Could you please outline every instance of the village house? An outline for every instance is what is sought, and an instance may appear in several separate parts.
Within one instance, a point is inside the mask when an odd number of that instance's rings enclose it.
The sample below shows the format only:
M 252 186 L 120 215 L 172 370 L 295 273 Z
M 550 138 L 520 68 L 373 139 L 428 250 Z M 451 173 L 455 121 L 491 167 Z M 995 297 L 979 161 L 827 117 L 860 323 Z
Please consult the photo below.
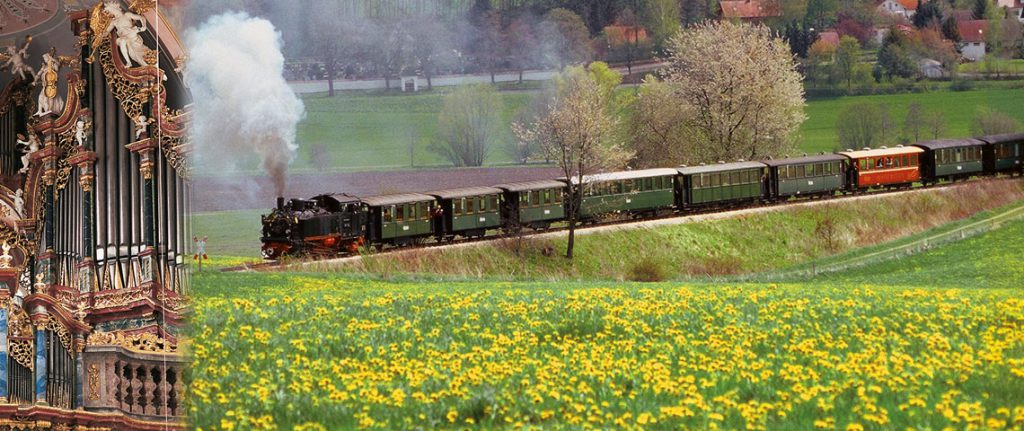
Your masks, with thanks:
M 966 21 L 958 21 L 958 29 L 960 34 L 961 40 L 958 47 L 963 58 L 970 61 L 976 61 L 984 57 L 986 50 L 985 36 L 988 28 L 988 21 L 984 20 L 968 20 Z
M 918 0 L 884 0 L 876 2 L 876 8 L 880 13 L 884 13 L 889 15 L 900 16 L 907 19 L 912 18 L 918 6 Z

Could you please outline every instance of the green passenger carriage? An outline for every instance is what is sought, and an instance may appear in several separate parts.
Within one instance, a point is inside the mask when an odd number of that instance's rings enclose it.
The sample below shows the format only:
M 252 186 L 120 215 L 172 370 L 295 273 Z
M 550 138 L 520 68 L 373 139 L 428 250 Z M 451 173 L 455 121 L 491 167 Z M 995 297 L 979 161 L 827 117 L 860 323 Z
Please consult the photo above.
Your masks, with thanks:
M 763 163 L 768 166 L 769 172 L 769 198 L 776 199 L 784 199 L 795 196 L 831 195 L 844 189 L 846 185 L 846 172 L 848 160 L 844 155 L 828 154 L 766 161 Z
M 457 235 L 467 237 L 481 237 L 485 235 L 487 230 L 501 227 L 501 203 L 503 191 L 497 188 L 489 187 L 473 187 L 423 193 L 436 197 L 440 210 L 435 212 L 435 234 L 436 238 L 452 239 Z
M 433 214 L 434 210 L 435 198 L 425 194 L 407 193 L 399 194 L 375 196 L 362 198 L 363 208 L 367 212 L 368 238 L 372 243 L 396 245 L 404 245 L 417 242 L 421 240 L 434 235 L 435 231 Z
M 985 156 L 985 171 L 993 173 L 1024 173 L 1024 133 L 1006 134 L 980 137 L 978 139 L 989 144 Z
M 663 168 L 632 171 L 615 172 L 583 176 L 582 189 L 582 200 L 579 215 L 580 219 L 595 219 L 602 215 L 613 213 L 646 214 L 656 214 L 659 210 L 672 208 L 675 203 L 674 179 L 677 173 L 674 169 Z M 579 179 L 573 178 L 574 183 Z
M 768 169 L 767 165 L 757 162 L 737 162 L 693 167 L 682 167 L 678 169 L 680 185 L 680 209 L 711 206 L 728 205 L 758 201 L 765 195 Z
M 930 179 L 934 182 L 945 179 L 951 179 L 966 178 L 984 171 L 983 154 L 986 143 L 976 139 L 949 139 L 947 140 L 936 140 L 916 143 L 915 145 L 926 150 L 921 156 L 920 161 L 921 177 Z
M 502 208 L 502 216 L 508 229 L 517 229 L 521 227 L 528 227 L 532 229 L 548 229 L 552 222 L 561 221 L 565 215 L 563 200 L 566 185 L 562 182 L 551 180 L 534 181 L 502 184 L 493 187 L 503 191 Z

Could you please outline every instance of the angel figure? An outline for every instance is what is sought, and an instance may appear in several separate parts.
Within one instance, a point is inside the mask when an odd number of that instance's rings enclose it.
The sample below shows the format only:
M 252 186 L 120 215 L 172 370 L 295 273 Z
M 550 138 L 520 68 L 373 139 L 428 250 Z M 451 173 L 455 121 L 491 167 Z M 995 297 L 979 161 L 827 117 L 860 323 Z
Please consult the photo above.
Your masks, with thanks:
M 85 120 L 80 118 L 76 123 L 75 130 L 75 139 L 79 146 L 84 147 L 87 141 L 88 137 L 88 124 Z
M 147 134 L 147 130 L 148 126 L 154 122 L 154 120 L 146 117 L 145 115 L 138 115 L 133 122 L 136 128 L 135 135 L 137 141 Z
M 17 134 L 18 138 L 17 143 L 25 147 L 23 150 L 23 154 L 21 157 L 22 167 L 18 172 L 27 174 L 31 160 L 31 155 L 40 149 L 40 144 L 38 138 L 35 134 L 30 132 L 27 142 L 22 134 Z
M 58 92 L 57 83 L 60 64 L 52 52 L 43 54 L 44 61 L 39 73 L 36 77 L 34 84 L 39 85 L 42 78 L 43 87 L 38 98 L 38 107 L 37 112 L 32 116 L 43 116 L 52 113 L 59 113 L 63 108 L 64 103 Z
M 146 21 L 143 16 L 130 12 L 125 12 L 119 2 L 105 1 L 103 10 L 112 17 L 105 31 L 105 35 L 116 29 L 117 35 L 117 42 L 121 55 L 127 66 L 131 67 L 133 62 L 141 66 L 146 66 L 145 54 L 148 50 L 142 38 L 139 34 L 147 30 Z
M 24 218 L 25 207 L 24 194 L 23 188 L 22 190 L 20 187 L 12 198 L 15 208 L 16 215 L 20 218 Z
M 26 72 L 28 72 L 28 76 L 35 78 L 35 72 L 33 68 L 26 63 L 27 59 L 27 50 L 32 40 L 31 36 L 27 36 L 25 44 L 19 49 L 15 46 L 10 46 L 6 47 L 6 51 L 8 58 L 6 62 L 1 66 L 3 69 L 10 68 L 12 75 L 19 75 L 23 81 L 27 81 Z
M 11 247 L 5 240 L 0 247 L 4 253 L 0 257 L 0 268 L 11 268 L 11 262 L 14 258 L 10 254 Z

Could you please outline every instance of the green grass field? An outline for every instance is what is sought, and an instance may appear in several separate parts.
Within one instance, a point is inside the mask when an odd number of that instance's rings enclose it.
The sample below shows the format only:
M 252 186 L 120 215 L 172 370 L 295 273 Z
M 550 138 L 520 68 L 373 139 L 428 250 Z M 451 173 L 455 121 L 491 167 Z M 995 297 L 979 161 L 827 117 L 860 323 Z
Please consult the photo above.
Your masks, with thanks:
M 588 429 L 862 429 L 953 428 L 1005 429 L 1024 426 L 1024 328 L 1024 296 L 1019 289 L 976 289 L 979 278 L 1020 278 L 1022 221 L 991 232 L 983 252 L 969 251 L 974 240 L 921 255 L 917 263 L 933 268 L 910 278 L 891 267 L 864 268 L 865 273 L 791 284 L 715 284 L 571 282 L 483 282 L 395 283 L 325 274 L 201 272 L 195 276 L 196 291 L 189 343 L 194 360 L 188 379 L 191 426 L 206 430 L 261 429 Z
M 353 92 L 341 93 L 332 98 L 322 95 L 308 95 L 303 98 L 308 116 L 299 126 L 297 140 L 300 148 L 291 172 L 343 171 L 411 168 L 415 166 L 448 166 L 449 161 L 427 149 L 437 132 L 437 116 L 441 108 L 444 89 L 413 95 Z M 838 148 L 835 126 L 837 115 L 848 104 L 864 101 L 888 104 L 897 124 L 901 126 L 908 104 L 915 102 L 944 113 L 950 138 L 968 136 L 970 122 L 978 107 L 989 107 L 1024 121 L 1024 111 L 1019 104 L 1024 98 L 1024 88 L 1000 88 L 960 92 L 944 91 L 872 96 L 845 97 L 809 100 L 806 110 L 808 119 L 800 129 L 800 151 L 810 154 L 822 151 L 830 152 Z M 515 160 L 509 150 L 515 141 L 509 125 L 530 104 L 537 91 L 507 91 L 500 94 L 505 103 L 501 114 L 503 127 L 495 138 L 486 163 L 490 165 L 512 164 Z M 255 172 L 256 160 L 250 160 L 249 169 Z M 634 91 L 627 88 L 620 91 Z

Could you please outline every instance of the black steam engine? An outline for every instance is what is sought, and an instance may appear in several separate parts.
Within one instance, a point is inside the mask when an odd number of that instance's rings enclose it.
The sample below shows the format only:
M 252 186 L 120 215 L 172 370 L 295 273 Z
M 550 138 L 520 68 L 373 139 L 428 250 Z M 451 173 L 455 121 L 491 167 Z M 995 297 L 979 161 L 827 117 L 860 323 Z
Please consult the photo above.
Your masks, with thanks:
M 364 242 L 366 221 L 366 212 L 362 209 L 358 198 L 344 194 L 325 194 L 309 199 L 292 199 L 286 203 L 283 197 L 278 198 L 276 208 L 269 214 L 262 216 L 262 253 L 264 258 L 275 259 L 284 255 L 305 255 L 309 254 L 334 255 L 341 253 L 355 253 Z

